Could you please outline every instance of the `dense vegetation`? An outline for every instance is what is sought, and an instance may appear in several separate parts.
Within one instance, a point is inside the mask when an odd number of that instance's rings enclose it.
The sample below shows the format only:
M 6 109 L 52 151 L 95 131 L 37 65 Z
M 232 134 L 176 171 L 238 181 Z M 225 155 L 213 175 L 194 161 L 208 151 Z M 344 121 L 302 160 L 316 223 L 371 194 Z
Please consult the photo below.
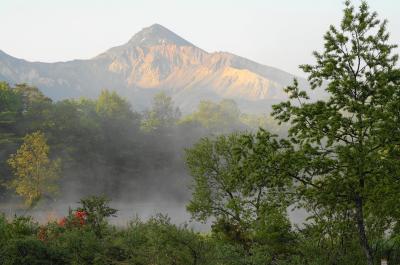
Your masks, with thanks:
M 290 97 L 288 101 L 274 106 L 273 117 L 290 128 L 287 134 L 282 133 L 260 117 L 241 114 L 234 101 L 202 102 L 194 113 L 183 117 L 166 94 L 158 94 L 151 109 L 143 113 L 134 112 L 129 104 L 117 94 L 104 90 L 97 100 L 82 99 L 52 102 L 36 88 L 25 85 L 10 86 L 3 82 L 0 86 L 1 157 L 2 195 L 4 199 L 17 194 L 26 204 L 27 209 L 49 204 L 59 194 L 66 194 L 73 186 L 75 195 L 104 194 L 114 199 L 120 199 L 115 194 L 133 193 L 130 181 L 143 189 L 150 175 L 152 182 L 162 187 L 173 181 L 181 188 L 183 183 L 173 177 L 183 171 L 183 159 L 192 178 L 192 195 L 186 208 L 194 220 L 213 223 L 209 233 L 196 232 L 183 225 L 173 225 L 167 216 L 158 215 L 146 221 L 134 218 L 127 227 L 115 227 L 108 223 L 109 218 L 117 216 L 119 211 L 110 207 L 106 197 L 90 196 L 82 199 L 78 208 L 69 210 L 69 216 L 40 225 L 28 217 L 0 218 L 0 264 L 212 264 L 277 264 L 282 265 L 319 264 L 374 265 L 386 258 L 390 264 L 400 264 L 400 216 L 398 211 L 400 186 L 400 70 L 386 28 L 386 21 L 378 21 L 376 13 L 370 12 L 366 3 L 362 3 L 357 11 L 347 2 L 340 28 L 331 27 L 324 37 L 324 50 L 320 53 L 315 52 L 316 64 L 300 66 L 308 76 L 312 89 L 326 89 L 328 97 L 312 102 L 296 81 L 286 89 Z M 307 213 L 308 218 L 304 223 L 296 224 L 289 218 L 288 209 L 298 208 Z M 155 178 L 157 170 L 164 173 L 163 177 Z M 185 195 L 169 190 L 184 199 Z M 263 127 L 253 132 L 253 127 Z M 185 148 L 185 157 L 180 157 Z
M 170 97 L 162 93 L 155 96 L 152 108 L 142 113 L 135 112 L 128 102 L 115 93 L 104 90 L 96 100 L 82 99 L 53 102 L 42 94 L 38 88 L 23 84 L 12 87 L 5 83 L 0 83 L 0 148 L 0 175 L 5 184 L 13 179 L 13 170 L 20 171 L 23 165 L 16 165 L 14 160 L 8 158 L 20 148 L 20 153 L 14 158 L 30 156 L 19 147 L 25 141 L 25 148 L 32 149 L 37 135 L 41 135 L 40 143 L 46 148 L 41 159 L 57 160 L 60 189 L 59 195 L 79 197 L 91 194 L 104 194 L 114 199 L 123 194 L 139 193 L 135 198 L 152 195 L 154 188 L 165 187 L 161 192 L 171 194 L 178 200 L 189 197 L 186 189 L 181 188 L 189 183 L 182 158 L 184 148 L 189 147 L 202 136 L 223 132 L 256 128 L 264 122 L 261 116 L 247 115 L 241 114 L 234 101 L 224 100 L 218 103 L 203 102 L 194 116 L 181 116 L 180 111 L 173 104 Z M 5 200 L 11 193 L 3 185 L 0 189 L 0 194 Z M 11 185 L 17 188 L 15 180 Z M 143 188 L 150 190 L 144 192 Z

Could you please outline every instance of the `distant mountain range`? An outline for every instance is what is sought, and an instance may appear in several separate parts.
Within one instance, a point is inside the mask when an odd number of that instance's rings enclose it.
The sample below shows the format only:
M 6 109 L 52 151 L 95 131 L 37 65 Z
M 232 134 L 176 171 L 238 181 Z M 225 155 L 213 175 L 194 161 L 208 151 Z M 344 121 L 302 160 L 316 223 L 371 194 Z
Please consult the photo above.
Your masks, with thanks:
M 111 49 L 91 59 L 52 63 L 32 62 L 15 58 L 5 53 L 0 50 L 0 80 L 4 80 L 10 83 L 28 83 L 37 86 L 47 95 L 56 100 L 60 99 L 85 96 L 90 97 L 96 97 L 103 88 L 114 90 L 131 101 L 135 109 L 142 109 L 148 107 L 154 94 L 162 90 L 173 97 L 176 104 L 186 113 L 196 108 L 199 100 L 218 100 L 224 98 L 235 99 L 244 111 L 253 112 L 267 112 L 272 104 L 288 98 L 282 89 L 293 81 L 294 75 L 272 67 L 266 66 L 236 55 L 225 52 L 219 52 L 209 53 L 197 47 L 159 24 L 155 24 L 137 33 L 125 44 Z M 300 84 L 307 87 L 306 80 L 299 78 Z

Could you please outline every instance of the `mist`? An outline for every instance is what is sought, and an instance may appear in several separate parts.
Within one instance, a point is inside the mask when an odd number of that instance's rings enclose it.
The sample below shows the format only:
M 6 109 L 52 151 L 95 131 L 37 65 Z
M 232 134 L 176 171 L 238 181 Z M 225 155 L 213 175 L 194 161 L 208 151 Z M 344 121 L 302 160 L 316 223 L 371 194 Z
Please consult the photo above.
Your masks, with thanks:
M 201 230 L 210 229 L 210 224 L 203 224 L 193 221 L 185 208 L 191 197 L 192 178 L 189 174 L 185 164 L 185 150 L 191 147 L 203 137 L 214 137 L 220 134 L 243 131 L 251 131 L 263 126 L 284 135 L 284 130 L 279 131 L 266 115 L 257 115 L 242 113 L 234 100 L 204 101 L 191 113 L 183 115 L 171 98 L 164 93 L 156 94 L 149 107 L 143 111 L 140 106 L 133 105 L 115 92 L 104 90 L 97 99 L 70 99 L 59 101 L 53 101 L 40 92 L 37 88 L 26 85 L 17 85 L 13 90 L 21 91 L 24 103 L 22 115 L 16 117 L 15 123 L 7 129 L 7 133 L 15 135 L 17 140 L 7 144 L 1 154 L 1 172 L 6 176 L 5 183 L 13 180 L 13 173 L 7 163 L 7 159 L 18 150 L 25 135 L 37 131 L 43 132 L 48 143 L 50 160 L 61 160 L 61 172 L 57 181 L 58 191 L 54 196 L 44 196 L 34 208 L 30 209 L 23 205 L 23 200 L 12 190 L 1 186 L 1 195 L 4 202 L 1 210 L 8 216 L 19 215 L 30 215 L 40 222 L 55 221 L 67 215 L 69 208 L 76 208 L 80 199 L 92 195 L 105 196 L 110 200 L 113 207 L 118 210 L 117 217 L 110 220 L 114 225 L 123 226 L 137 216 L 143 220 L 160 213 L 169 216 L 174 224 L 188 223 L 190 227 Z

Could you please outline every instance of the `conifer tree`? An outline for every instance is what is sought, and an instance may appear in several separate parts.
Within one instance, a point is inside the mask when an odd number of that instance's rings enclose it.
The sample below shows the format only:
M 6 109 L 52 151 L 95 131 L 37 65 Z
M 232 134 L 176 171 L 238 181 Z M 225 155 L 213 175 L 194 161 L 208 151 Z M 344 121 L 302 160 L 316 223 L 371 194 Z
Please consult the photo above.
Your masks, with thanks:
M 387 21 L 379 21 L 376 13 L 370 11 L 365 1 L 359 7 L 357 12 L 348 0 L 345 4 L 344 15 L 339 28 L 331 26 L 324 37 L 324 49 L 322 53 L 314 52 L 316 60 L 315 65 L 302 65 L 302 70 L 307 74 L 312 89 L 320 89 L 325 86 L 328 96 L 325 100 L 310 102 L 306 93 L 300 90 L 297 82 L 287 88 L 291 100 L 274 106 L 274 116 L 282 122 L 291 122 L 290 136 L 292 141 L 298 149 L 294 162 L 298 167 L 298 171 L 294 178 L 301 184 L 299 189 L 304 205 L 311 213 L 315 213 L 314 220 L 345 216 L 350 217 L 350 223 L 358 237 L 368 265 L 374 264 L 374 251 L 372 245 L 375 237 L 385 237 L 384 233 L 397 224 L 399 214 L 398 210 L 400 185 L 398 177 L 400 172 L 399 154 L 400 138 L 400 71 L 396 66 L 398 55 L 392 54 L 396 46 L 389 43 L 389 35 L 386 29 Z

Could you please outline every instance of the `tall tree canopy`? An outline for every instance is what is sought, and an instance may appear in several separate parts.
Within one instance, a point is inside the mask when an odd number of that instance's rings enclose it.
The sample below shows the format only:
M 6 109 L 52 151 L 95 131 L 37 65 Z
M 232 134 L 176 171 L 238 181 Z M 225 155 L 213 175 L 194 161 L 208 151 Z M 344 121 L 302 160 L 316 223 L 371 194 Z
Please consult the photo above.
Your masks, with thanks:
M 290 186 L 290 179 L 285 175 L 287 171 L 282 169 L 286 166 L 287 153 L 291 151 L 291 147 L 284 142 L 279 142 L 267 131 L 261 130 L 256 134 L 232 134 L 228 136 L 221 135 L 213 139 L 204 138 L 193 147 L 186 152 L 186 161 L 191 174 L 194 178 L 193 193 L 192 198 L 187 208 L 194 218 L 202 221 L 214 219 L 212 232 L 223 235 L 223 239 L 240 246 L 244 254 L 243 264 L 262 264 L 284 259 L 290 256 L 290 249 L 293 244 L 293 238 L 291 232 L 291 225 L 286 214 L 286 210 L 290 202 L 290 198 L 286 192 Z M 262 259 L 257 261 L 257 257 Z
M 21 98 L 15 90 L 10 87 L 7 83 L 0 82 L 0 146 L 3 148 L 7 148 L 3 145 L 14 141 L 16 128 L 18 119 L 22 110 L 22 102 Z
M 215 133 L 226 133 L 245 128 L 245 125 L 241 123 L 240 118 L 241 113 L 235 101 L 228 99 L 224 99 L 217 103 L 210 101 L 202 101 L 200 102 L 196 111 L 184 118 L 182 122 L 193 122 L 197 123 Z
M 150 110 L 146 111 L 144 115 L 144 119 L 142 122 L 142 129 L 146 131 L 151 131 L 170 128 L 178 121 L 181 115 L 179 108 L 175 107 L 171 97 L 167 96 L 165 93 L 161 92 L 154 96 L 152 106 Z
M 134 117 L 134 113 L 131 111 L 131 107 L 128 101 L 120 97 L 115 91 L 111 92 L 107 90 L 103 90 L 100 94 L 97 100 L 96 105 L 96 112 L 100 115 L 105 118 L 112 119 L 131 119 Z
M 290 135 L 291 139 L 298 149 L 298 174 L 294 177 L 302 184 L 299 189 L 305 207 L 312 213 L 315 221 L 333 225 L 335 220 L 342 222 L 342 227 L 349 227 L 355 231 L 365 255 L 366 263 L 370 265 L 374 264 L 376 245 L 375 239 L 385 237 L 385 232 L 392 232 L 393 227 L 399 226 L 399 213 L 398 209 L 400 186 L 399 178 L 400 168 L 400 72 L 396 65 L 398 55 L 392 54 L 396 46 L 389 43 L 389 35 L 386 30 L 387 21 L 380 21 L 375 12 L 371 12 L 364 1 L 357 10 L 347 0 L 342 21 L 339 28 L 331 26 L 324 37 L 324 49 L 322 53 L 314 52 L 317 64 L 300 66 L 307 75 L 313 89 L 320 89 L 326 83 L 327 99 L 309 103 L 306 92 L 300 90 L 297 82 L 287 88 L 291 101 L 274 106 L 274 116 L 282 122 L 291 122 Z

